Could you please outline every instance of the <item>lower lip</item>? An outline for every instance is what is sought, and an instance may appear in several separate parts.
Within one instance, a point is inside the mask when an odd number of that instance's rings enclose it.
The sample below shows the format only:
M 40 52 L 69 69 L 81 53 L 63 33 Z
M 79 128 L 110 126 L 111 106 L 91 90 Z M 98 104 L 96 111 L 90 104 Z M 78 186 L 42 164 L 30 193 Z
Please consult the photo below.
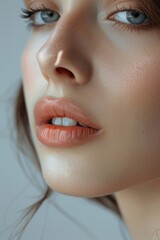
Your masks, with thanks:
M 82 144 L 91 140 L 98 136 L 102 133 L 102 130 L 97 130 L 92 128 L 88 128 L 75 126 L 69 126 L 67 127 L 63 126 L 59 126 L 48 124 L 47 124 L 40 126 L 36 126 L 36 133 L 38 140 L 43 144 L 52 147 L 69 147 L 77 145 Z

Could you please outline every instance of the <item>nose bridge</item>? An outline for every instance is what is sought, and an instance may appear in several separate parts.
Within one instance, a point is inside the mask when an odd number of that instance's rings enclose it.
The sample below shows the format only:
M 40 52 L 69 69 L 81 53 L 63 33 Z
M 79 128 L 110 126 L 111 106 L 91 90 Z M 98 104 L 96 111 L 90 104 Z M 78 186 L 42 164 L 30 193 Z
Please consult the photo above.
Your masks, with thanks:
M 40 49 L 37 53 L 37 59 L 44 76 L 51 76 L 53 71 L 53 67 L 55 63 L 59 62 L 59 66 L 74 72 L 74 68 L 82 71 L 84 75 L 85 71 L 89 78 L 90 68 L 89 63 L 87 60 L 86 51 L 87 53 L 90 40 L 88 35 L 89 31 L 89 24 L 87 18 L 86 11 L 82 8 L 81 10 L 77 9 L 69 11 L 57 21 L 53 27 L 53 31 L 48 39 Z M 60 52 L 63 53 L 59 61 L 56 60 Z
M 85 44 L 88 48 L 88 44 L 87 39 L 89 42 L 89 30 L 91 27 L 89 23 L 89 16 L 83 6 L 80 11 L 77 6 L 77 9 L 75 9 L 71 10 L 59 19 L 57 23 L 55 23 L 55 27 L 53 27 L 53 31 L 50 36 L 48 40 L 43 46 L 41 50 L 48 52 L 49 52 L 55 48 L 60 50 L 62 48 L 66 50 L 70 48 L 72 45 L 72 48 L 77 46 L 77 44 L 79 49 L 81 45 L 84 50 Z M 92 24 L 93 26 L 93 21 Z

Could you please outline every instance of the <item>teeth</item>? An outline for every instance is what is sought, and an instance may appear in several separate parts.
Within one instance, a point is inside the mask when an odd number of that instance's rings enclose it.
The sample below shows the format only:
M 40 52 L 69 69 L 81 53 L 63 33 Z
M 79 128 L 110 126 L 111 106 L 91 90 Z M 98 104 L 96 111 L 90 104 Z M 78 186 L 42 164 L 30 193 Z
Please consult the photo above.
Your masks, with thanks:
M 78 122 L 74 120 L 70 118 L 64 117 L 65 118 L 61 118 L 57 117 L 58 118 L 52 118 L 52 123 L 53 125 L 68 126 L 76 126 L 77 124 L 78 123 L 80 124 L 78 125 L 84 126 L 82 127 L 86 127 L 88 126 L 80 122 Z
M 52 123 L 53 125 L 68 126 L 76 126 L 77 124 L 78 123 L 74 120 L 69 118 L 64 117 L 66 118 L 60 118 L 56 117 L 58 118 L 52 118 Z

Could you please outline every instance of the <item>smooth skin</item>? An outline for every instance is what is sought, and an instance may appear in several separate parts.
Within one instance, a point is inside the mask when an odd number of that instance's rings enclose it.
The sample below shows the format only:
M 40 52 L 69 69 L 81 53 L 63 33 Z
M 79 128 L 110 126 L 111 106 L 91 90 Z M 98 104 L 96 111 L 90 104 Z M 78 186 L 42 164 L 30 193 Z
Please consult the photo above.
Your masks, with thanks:
M 131 25 L 125 23 L 113 25 L 117 20 L 109 20 L 108 16 L 116 9 L 116 4 L 119 8 L 126 7 L 139 8 L 139 1 L 89 0 L 82 1 L 70 0 L 41 1 L 25 0 L 26 8 L 33 7 L 38 7 L 42 4 L 47 8 L 60 14 L 60 18 L 46 26 L 36 28 L 32 31 L 30 39 L 23 52 L 22 59 L 23 85 L 32 138 L 40 161 L 43 176 L 46 182 L 53 190 L 70 195 L 90 198 L 115 193 L 125 219 L 134 240 L 144 240 L 149 239 L 154 231 L 160 226 L 160 152 L 160 69 L 159 65 L 160 57 L 160 29 L 150 28 L 143 30 L 131 30 Z M 36 136 L 35 128 L 34 109 L 36 103 L 42 96 L 64 97 L 68 98 L 79 105 L 105 132 L 93 141 L 78 146 L 67 148 L 49 147 L 39 142 Z M 122 17 L 122 11 L 116 14 L 123 22 L 128 20 Z M 38 23 L 38 13 L 36 19 Z M 62 71 L 58 71 L 60 66 Z M 128 29 L 123 28 L 127 25 Z

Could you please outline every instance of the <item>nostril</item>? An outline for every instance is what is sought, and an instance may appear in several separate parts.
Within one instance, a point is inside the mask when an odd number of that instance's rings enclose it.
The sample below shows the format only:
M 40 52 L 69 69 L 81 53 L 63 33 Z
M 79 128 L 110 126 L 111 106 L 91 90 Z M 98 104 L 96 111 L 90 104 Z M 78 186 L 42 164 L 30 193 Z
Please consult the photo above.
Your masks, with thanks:
M 67 74 L 69 77 L 74 78 L 74 77 L 73 73 L 66 69 L 61 67 L 57 67 L 59 68 L 56 68 L 56 70 L 58 73 Z

